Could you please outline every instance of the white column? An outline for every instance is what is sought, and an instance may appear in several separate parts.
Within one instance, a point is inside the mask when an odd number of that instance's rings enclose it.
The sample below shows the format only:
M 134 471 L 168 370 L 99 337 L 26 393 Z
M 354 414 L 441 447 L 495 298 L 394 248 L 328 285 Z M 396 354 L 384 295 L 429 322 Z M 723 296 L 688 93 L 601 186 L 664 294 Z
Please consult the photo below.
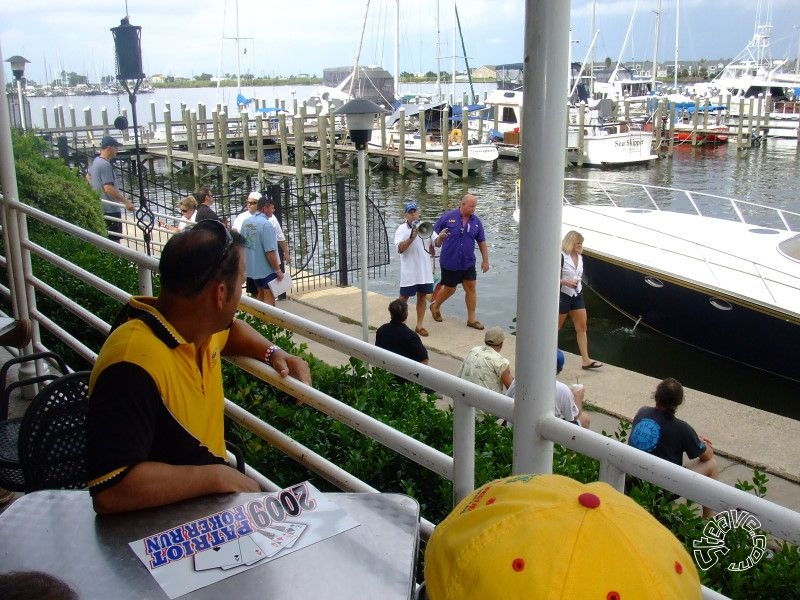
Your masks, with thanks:
M 526 0 L 524 97 L 526 101 L 522 127 L 521 185 L 519 255 L 527 258 L 518 267 L 517 320 L 517 382 L 514 414 L 513 473 L 536 472 L 552 472 L 552 443 L 542 438 L 536 431 L 535 424 L 540 417 L 553 412 L 555 389 L 559 263 L 565 148 L 566 115 L 564 91 L 567 87 L 569 40 L 570 3 L 544 0 Z

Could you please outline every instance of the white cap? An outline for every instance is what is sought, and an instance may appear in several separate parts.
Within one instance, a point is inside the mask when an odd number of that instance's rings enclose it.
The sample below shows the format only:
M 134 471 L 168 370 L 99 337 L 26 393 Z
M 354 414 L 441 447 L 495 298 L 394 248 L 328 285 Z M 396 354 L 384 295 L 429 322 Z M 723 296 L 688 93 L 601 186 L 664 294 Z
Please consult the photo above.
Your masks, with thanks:
M 248 196 L 248 200 L 257 200 L 261 199 L 262 196 L 260 192 L 256 191 L 251 191 Z

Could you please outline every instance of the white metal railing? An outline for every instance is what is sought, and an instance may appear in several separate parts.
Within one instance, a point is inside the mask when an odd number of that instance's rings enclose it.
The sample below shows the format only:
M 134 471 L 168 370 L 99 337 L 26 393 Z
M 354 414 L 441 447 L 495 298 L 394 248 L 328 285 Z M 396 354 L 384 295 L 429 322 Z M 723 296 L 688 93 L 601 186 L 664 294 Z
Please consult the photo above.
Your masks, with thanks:
M 245 297 L 239 308 L 257 317 L 447 395 L 454 400 L 454 449 L 450 457 L 292 378 L 282 378 L 260 361 L 239 357 L 231 359 L 237 366 L 417 463 L 452 481 L 458 500 L 474 489 L 475 409 L 509 420 L 513 418 L 514 400 L 430 367 L 407 359 L 285 311 Z M 705 477 L 642 452 L 612 439 L 562 421 L 548 413 L 538 419 L 532 432 L 515 426 L 514 436 L 537 435 L 601 461 L 601 479 L 622 490 L 625 472 L 654 483 L 658 486 L 716 510 L 735 508 L 748 510 L 761 522 L 763 530 L 795 544 L 800 544 L 800 513 Z M 73 299 L 61 295 L 31 272 L 29 254 L 35 254 L 121 302 L 127 301 L 129 294 L 25 239 L 20 246 L 22 253 L 10 251 L 6 265 L 10 270 L 23 268 L 29 292 L 27 300 L 29 313 L 55 336 L 91 361 L 95 354 L 36 308 L 36 294 L 51 296 L 98 331 L 106 332 L 109 325 L 90 315 Z M 325 459 L 312 452 L 273 427 L 228 401 L 226 405 L 226 415 L 342 489 L 353 491 L 377 491 Z M 74 226 L 39 210 L 15 201 L 5 201 L 8 212 L 33 218 L 126 259 L 140 270 L 141 293 L 150 293 L 149 278 L 157 269 L 157 260 Z M 266 489 L 276 489 L 276 484 L 250 470 Z M 426 538 L 434 528 L 430 522 L 422 521 L 422 533 Z M 3 227 L 17 227 L 17 219 L 4 219 Z M 0 292 L 10 295 L 14 291 L 1 287 Z M 715 597 L 709 590 L 705 597 Z
M 782 224 L 785 231 L 800 231 L 800 213 L 738 199 L 702 192 L 691 191 L 682 189 L 619 181 L 612 181 L 592 180 L 576 178 L 565 178 L 564 181 L 568 183 L 584 184 L 599 189 L 611 206 L 619 207 L 620 205 L 609 188 L 614 187 L 640 192 L 642 197 L 646 199 L 651 208 L 655 210 L 665 210 L 664 203 L 657 200 L 654 196 L 654 192 L 667 193 L 684 197 L 697 215 L 733 220 L 746 224 L 756 224 L 746 218 L 742 212 L 743 207 L 770 214 L 777 218 Z M 727 215 L 718 214 L 712 215 L 704 214 L 695 200 L 696 197 L 708 198 L 717 205 L 726 205 L 736 215 L 736 219 L 730 219 Z M 791 216 L 798 225 L 793 226 L 787 221 L 787 216 Z M 570 205 L 574 205 L 565 195 L 564 202 Z

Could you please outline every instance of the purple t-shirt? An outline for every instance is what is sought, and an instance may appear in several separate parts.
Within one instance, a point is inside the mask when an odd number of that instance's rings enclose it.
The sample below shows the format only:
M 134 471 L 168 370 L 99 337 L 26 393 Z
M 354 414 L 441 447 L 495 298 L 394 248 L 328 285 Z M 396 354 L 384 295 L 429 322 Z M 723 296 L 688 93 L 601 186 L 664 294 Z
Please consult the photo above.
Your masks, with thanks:
M 475 253 L 476 243 L 485 242 L 484 228 L 479 218 L 472 214 L 466 224 L 462 225 L 462 217 L 459 207 L 443 214 L 434 225 L 434 231 L 438 234 L 446 227 L 450 235 L 442 242 L 440 264 L 443 269 L 452 270 L 465 270 L 475 267 L 476 262 Z

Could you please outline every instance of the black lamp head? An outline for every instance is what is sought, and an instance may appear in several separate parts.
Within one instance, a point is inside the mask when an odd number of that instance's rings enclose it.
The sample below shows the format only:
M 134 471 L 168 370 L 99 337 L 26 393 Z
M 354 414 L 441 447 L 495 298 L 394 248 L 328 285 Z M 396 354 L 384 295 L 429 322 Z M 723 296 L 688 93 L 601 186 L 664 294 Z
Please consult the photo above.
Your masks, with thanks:
M 111 29 L 114 38 L 117 73 L 117 79 L 121 81 L 128 80 L 143 80 L 145 76 L 142 70 L 141 37 L 141 27 L 130 25 L 128 17 L 124 17 L 119 26 Z

